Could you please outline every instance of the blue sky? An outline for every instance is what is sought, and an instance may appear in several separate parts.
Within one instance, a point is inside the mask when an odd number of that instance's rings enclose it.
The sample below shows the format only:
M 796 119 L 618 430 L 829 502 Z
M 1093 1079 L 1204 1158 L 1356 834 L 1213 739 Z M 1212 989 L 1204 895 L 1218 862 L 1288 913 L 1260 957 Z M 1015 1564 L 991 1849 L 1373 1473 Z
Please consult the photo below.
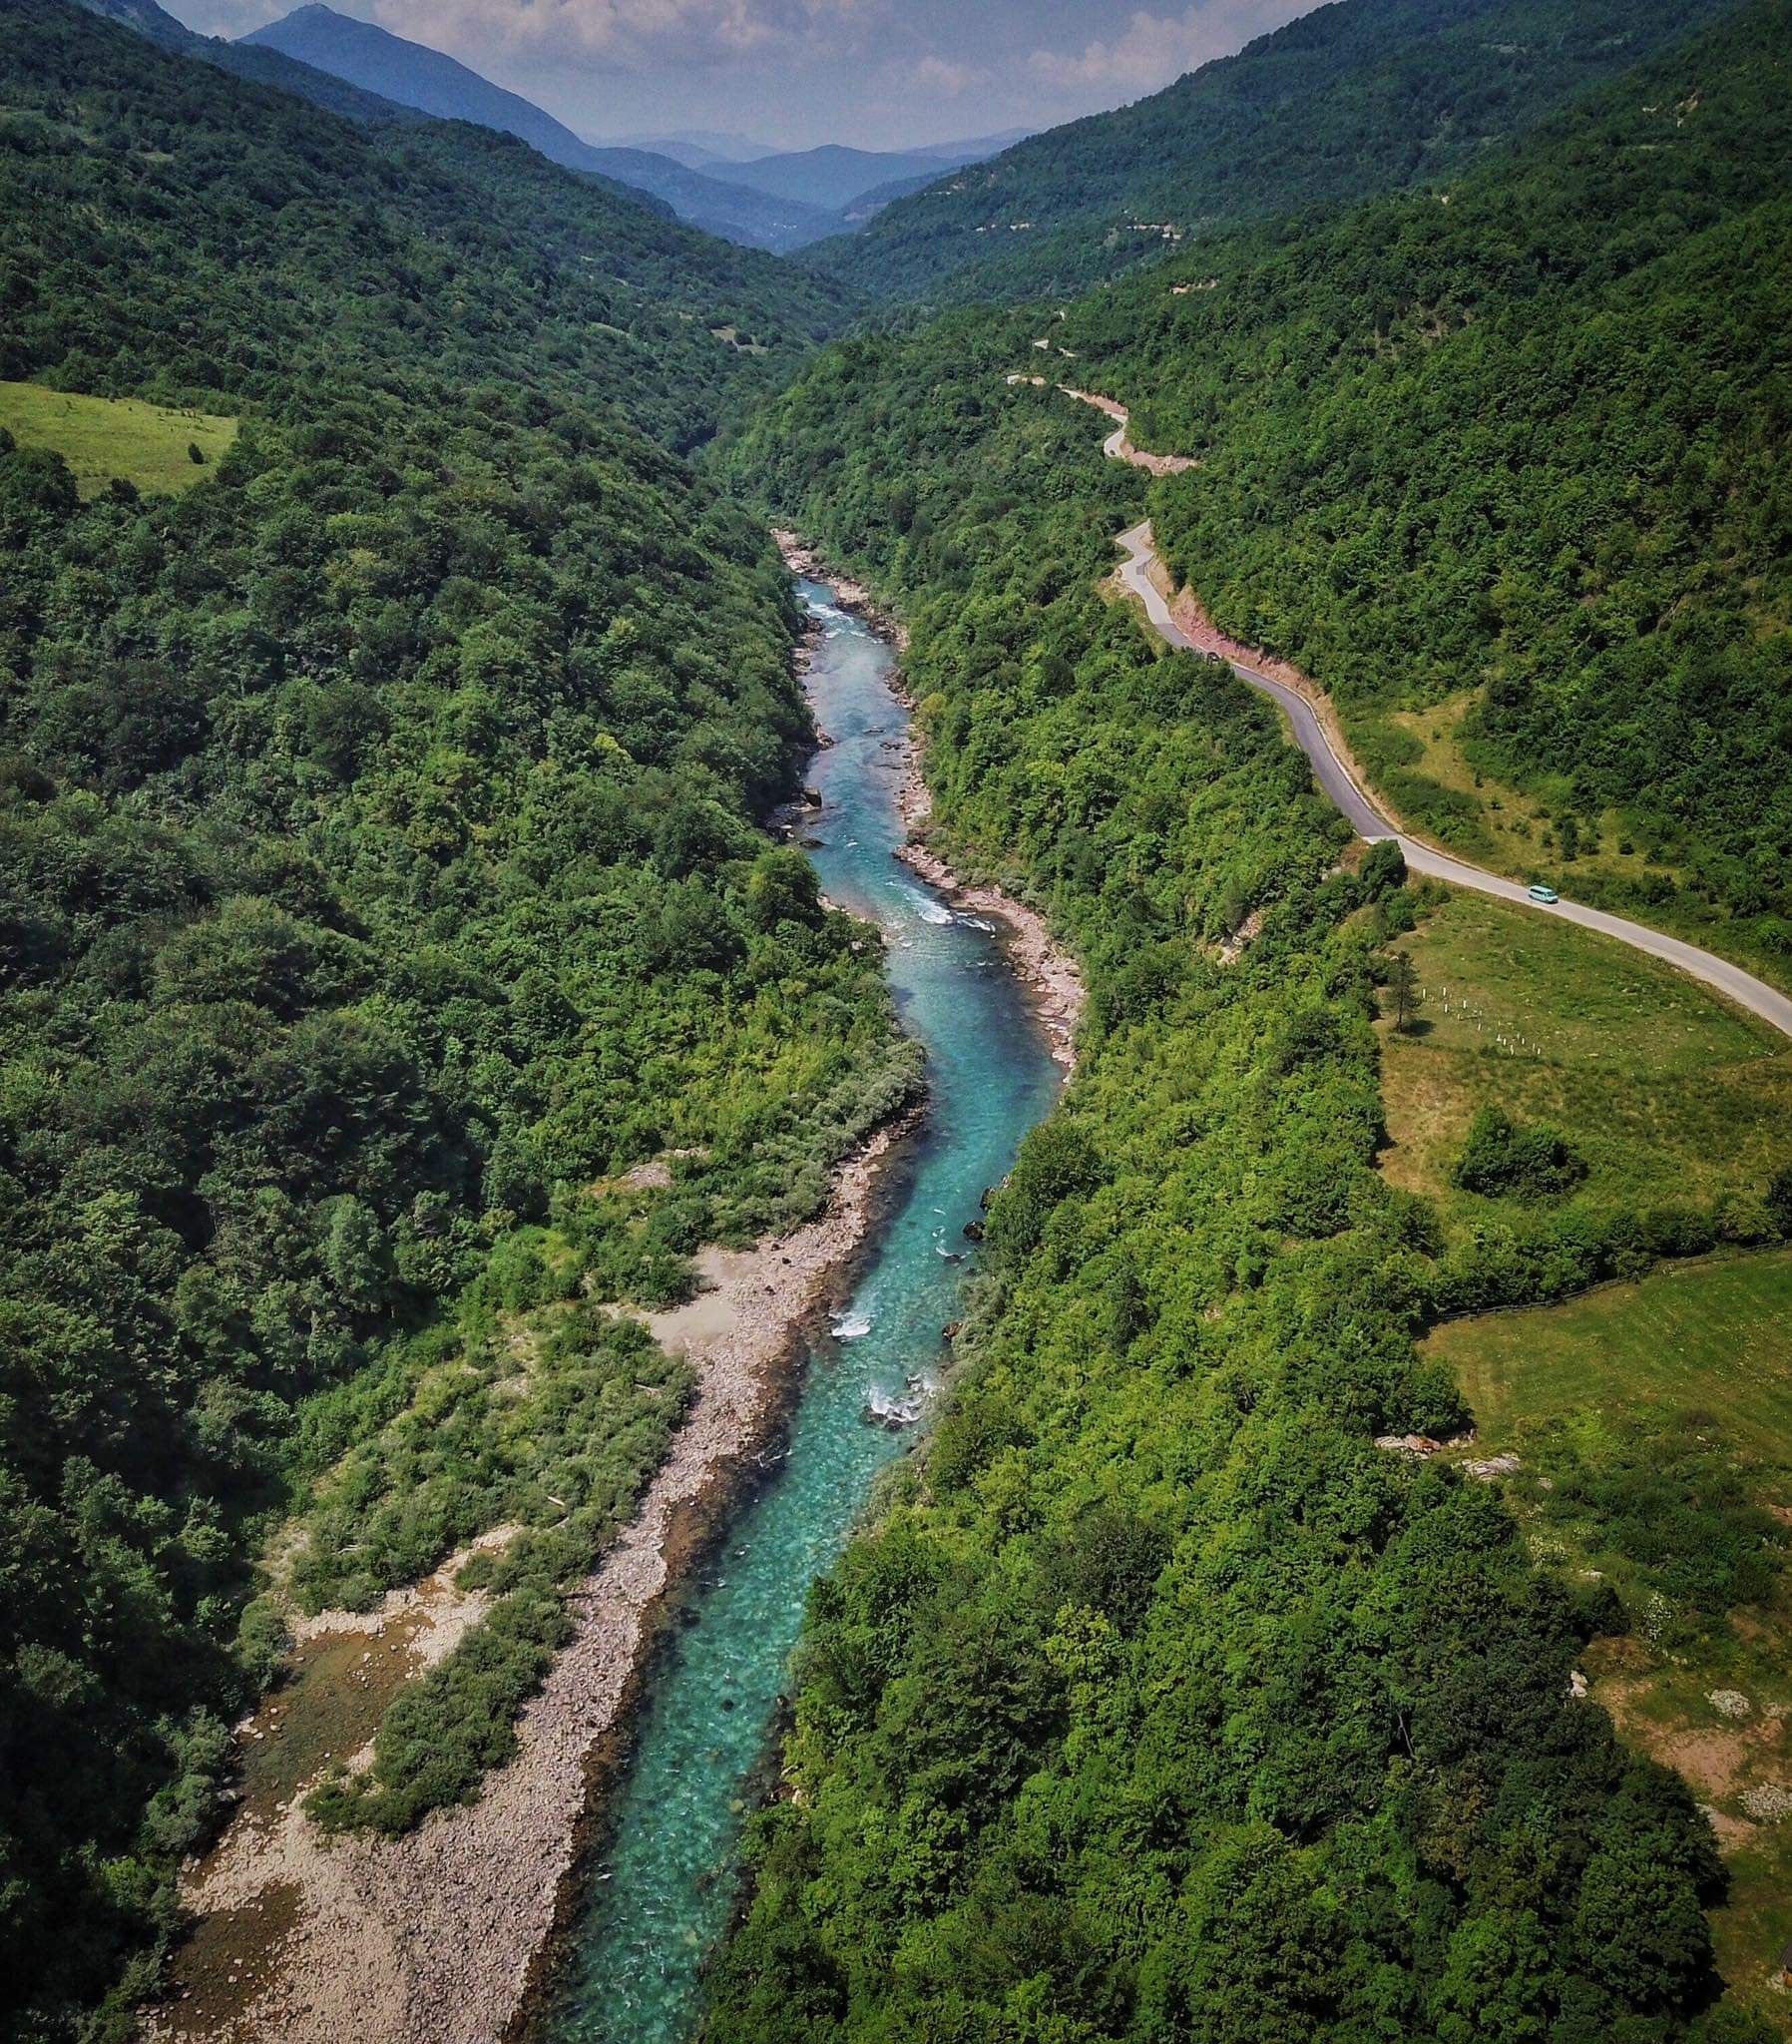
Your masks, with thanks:
M 1140 97 L 1308 9 L 1314 0 L 331 0 L 340 9 L 447 52 L 541 104 L 578 131 L 599 140 L 632 133 L 704 129 L 744 132 L 785 148 L 836 140 L 874 149 L 951 140 L 1020 127 L 1044 127 Z M 288 10 L 298 0 L 172 0 L 173 12 L 205 32 L 238 35 Z

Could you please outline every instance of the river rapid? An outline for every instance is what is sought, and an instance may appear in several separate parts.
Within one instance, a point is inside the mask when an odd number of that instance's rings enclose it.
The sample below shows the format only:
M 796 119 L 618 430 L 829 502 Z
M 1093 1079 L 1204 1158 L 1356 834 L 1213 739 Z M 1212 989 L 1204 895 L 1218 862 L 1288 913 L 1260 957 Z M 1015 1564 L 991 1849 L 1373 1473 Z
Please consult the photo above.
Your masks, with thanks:
M 823 801 L 811 854 L 828 898 L 882 928 L 899 1016 L 928 1051 L 930 1107 L 830 1337 L 813 1344 L 783 1458 L 690 1586 L 681 1622 L 653 1670 L 634 1753 L 603 1814 L 603 1837 L 538 2028 L 551 2044 L 681 2044 L 696 2028 L 702 1965 L 724 1931 L 737 1895 L 739 1838 L 773 1727 L 810 1584 L 837 1556 L 880 1471 L 902 1450 L 906 1436 L 867 1417 L 897 1407 L 924 1415 L 943 1360 L 942 1327 L 955 1317 L 981 1192 L 1004 1176 L 1026 1131 L 1050 1112 L 1063 1078 L 988 921 L 958 914 L 894 857 L 906 834 L 898 800 L 908 754 L 907 713 L 892 691 L 893 652 L 862 620 L 839 609 L 828 586 L 804 581 L 799 592 L 821 630 L 807 682 L 818 725 L 835 742 L 817 756 L 811 777 Z

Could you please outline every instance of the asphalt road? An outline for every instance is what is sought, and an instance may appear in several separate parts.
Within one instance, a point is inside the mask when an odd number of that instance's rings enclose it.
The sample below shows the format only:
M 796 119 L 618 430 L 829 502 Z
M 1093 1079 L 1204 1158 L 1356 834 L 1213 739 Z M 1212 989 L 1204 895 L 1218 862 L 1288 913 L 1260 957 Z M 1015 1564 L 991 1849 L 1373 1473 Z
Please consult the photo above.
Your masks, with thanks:
M 1792 1037 L 1792 999 L 1739 967 L 1695 946 L 1631 920 L 1565 899 L 1547 905 L 1531 899 L 1526 884 L 1486 870 L 1431 847 L 1399 831 L 1336 754 L 1310 702 L 1298 691 L 1241 663 L 1228 663 L 1239 678 L 1272 699 L 1286 715 L 1295 741 L 1310 762 L 1319 783 L 1361 837 L 1371 842 L 1391 839 L 1400 845 L 1410 870 L 1589 928 L 1684 971 Z M 1120 534 L 1118 543 L 1127 557 L 1120 572 L 1124 586 L 1139 599 L 1152 626 L 1171 647 L 1199 651 L 1173 621 L 1169 607 L 1150 577 L 1156 562 L 1148 521 Z M 1108 454 L 1120 459 L 1126 428 L 1124 423 L 1104 442 Z

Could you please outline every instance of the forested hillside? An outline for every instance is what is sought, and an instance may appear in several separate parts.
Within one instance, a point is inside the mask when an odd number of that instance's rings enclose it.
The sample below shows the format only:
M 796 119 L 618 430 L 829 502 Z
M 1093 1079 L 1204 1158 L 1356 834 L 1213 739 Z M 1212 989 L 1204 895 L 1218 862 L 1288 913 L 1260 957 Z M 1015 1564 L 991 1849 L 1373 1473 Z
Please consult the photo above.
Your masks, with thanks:
M 783 251 L 816 241 L 832 231 L 833 208 L 703 175 L 669 157 L 646 149 L 594 147 L 531 102 L 494 84 L 433 48 L 392 35 L 387 30 L 311 1 L 233 45 L 203 44 L 197 53 L 234 68 L 248 59 L 282 57 L 320 79 L 336 77 L 381 100 L 448 120 L 473 122 L 523 140 L 552 163 L 620 183 L 692 224 L 746 246 Z
M 1563 886 L 1723 929 L 1722 941 L 1784 974 L 1792 957 L 1792 472 L 1786 452 L 1792 429 L 1792 8 L 1767 0 L 1638 72 L 1500 166 L 1411 195 L 1214 242 L 1196 256 L 1091 297 L 1050 330 L 1078 358 L 1074 376 L 1129 403 L 1139 444 L 1195 456 L 1199 467 L 1156 487 L 1152 511 L 1165 556 L 1230 632 L 1294 661 L 1335 694 L 1365 763 L 1409 819 L 1469 853 L 1552 873 Z
M 0 2035 L 72 2036 L 126 1959 L 172 1927 L 172 1869 L 208 1833 L 232 1719 L 268 1672 L 280 1615 L 246 1604 L 267 1534 L 348 1453 L 313 1531 L 311 1590 L 365 1602 L 500 1518 L 523 1528 L 488 1579 L 489 1612 L 385 1749 L 359 1819 L 398 1825 L 477 1786 L 562 1626 L 559 1600 L 653 1469 L 684 1383 L 595 1311 L 594 1300 L 676 1296 L 695 1244 L 742 1240 L 816 1210 L 833 1161 L 912 1084 L 872 946 L 818 902 L 808 867 L 753 826 L 790 785 L 809 728 L 790 670 L 791 605 L 770 543 L 670 451 L 703 436 L 729 389 L 770 375 L 830 313 L 829 293 L 649 215 L 476 130 L 419 128 L 385 140 L 53 3 L 0 5 L 0 377 L 161 403 L 130 414 L 139 437 L 188 407 L 207 422 L 191 489 L 143 495 L 124 478 L 84 500 L 55 446 L 57 404 L 13 402 L 49 445 L 0 444 Z M 404 1457 L 351 1461 L 356 1445 L 401 1417 L 420 1383 L 435 1400 Z M 679 1153 L 673 1182 L 611 1190 L 663 1150 Z M 149 1976 L 138 1966 L 97 2034 L 121 2034 Z M 484 1388 L 538 1348 L 538 1364 L 503 1407 Z
M 430 370 L 453 384 L 497 374 L 594 399 L 677 447 L 710 432 L 721 397 L 747 380 L 778 381 L 806 344 L 844 319 L 843 294 L 762 255 L 721 244 L 551 165 L 516 141 L 469 125 L 426 123 L 371 133 L 296 100 L 164 55 L 137 37 L 85 21 L 57 0 L 6 0 L 5 118 L 7 317 L 0 329 L 0 376 L 21 377 L 51 368 L 72 387 L 112 394 L 223 388 L 258 399 L 322 377 Z M 131 234 L 95 232 L 105 222 L 129 222 Z
M 751 1907 L 712 1978 L 708 2034 L 718 2044 L 908 2037 L 1181 2040 L 1550 2039 L 1556 2044 L 1755 2037 L 1749 2018 L 1717 2008 L 1702 1907 L 1723 1889 L 1710 1830 L 1675 1778 L 1627 1756 L 1569 1680 L 1587 1634 L 1623 1623 L 1607 1591 L 1543 1576 L 1503 1501 L 1456 1469 L 1384 1452 L 1378 1434 L 1452 1434 L 1468 1417 L 1451 1380 L 1417 1358 L 1413 1335 L 1487 1286 L 1510 1299 L 1584 1279 L 1582 1218 L 1560 1206 L 1458 1232 L 1375 1168 L 1384 1133 L 1374 1026 L 1388 951 L 1416 913 L 1393 847 L 1357 859 L 1268 707 L 1205 662 L 1159 652 L 1126 607 L 1102 599 L 1113 534 L 1142 509 L 1143 478 L 1102 458 L 1087 411 L 1013 397 L 1001 378 L 1034 329 L 1027 316 L 961 313 L 923 332 L 839 344 L 729 447 L 728 472 L 903 604 L 942 837 L 960 869 L 1005 872 L 1050 910 L 1081 952 L 1092 988 L 1077 1085 L 990 1204 L 985 1264 L 946 1412 L 881 1519 L 812 1595 L 780 1798 L 757 1820 Z M 1622 1254 L 1639 1266 L 1676 1245 L 1677 1186 L 1619 1218 Z
M 1139 103 L 1052 130 L 887 208 L 861 236 L 812 251 L 805 259 L 874 294 L 914 300 L 1014 299 L 1081 288 L 1238 225 L 1396 189 L 1467 168 L 1480 155 L 1725 10 L 1726 0 L 1335 0 Z

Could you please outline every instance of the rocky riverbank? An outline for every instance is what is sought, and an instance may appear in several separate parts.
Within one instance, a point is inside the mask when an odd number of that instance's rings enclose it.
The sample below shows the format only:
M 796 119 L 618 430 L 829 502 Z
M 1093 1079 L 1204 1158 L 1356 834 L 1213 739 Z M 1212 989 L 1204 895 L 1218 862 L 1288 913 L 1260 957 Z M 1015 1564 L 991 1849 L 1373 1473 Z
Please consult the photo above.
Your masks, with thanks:
M 1075 1038 L 1086 1004 L 1086 992 L 1076 960 L 1054 936 L 1045 917 L 996 883 L 966 881 L 925 840 L 932 804 L 917 745 L 907 747 L 899 801 L 910 840 L 897 855 L 959 912 L 992 919 L 1010 964 L 1026 990 L 1057 1062 L 1069 1072 L 1075 1065 Z M 811 545 L 787 530 L 774 530 L 773 536 L 791 572 L 830 584 L 841 607 L 864 617 L 903 654 L 909 649 L 905 627 L 861 584 L 837 574 Z M 891 677 L 895 693 L 913 709 L 903 676 Z
M 787 567 L 796 576 L 829 584 L 838 607 L 866 618 L 901 656 L 908 651 L 909 637 L 905 623 L 858 580 L 829 566 L 814 547 L 789 530 L 772 528 L 772 536 Z
M 520 1755 L 489 1779 L 477 1804 L 440 1812 L 404 1837 L 325 1835 L 302 1809 L 317 1769 L 271 1806 L 245 1804 L 217 1847 L 194 1871 L 184 1896 L 201 1927 L 175 1966 L 176 1998 L 150 2021 L 152 2037 L 334 2044 L 495 2044 L 516 2023 L 575 1866 L 593 1773 L 627 1717 L 670 1589 L 771 1447 L 799 1373 L 792 1369 L 804 1324 L 823 1307 L 866 1237 L 886 1162 L 915 1115 L 883 1129 L 841 1170 L 827 1214 L 790 1235 L 743 1253 L 709 1252 L 701 1261 L 704 1286 L 689 1304 L 648 1318 L 662 1343 L 686 1355 L 699 1372 L 695 1402 L 635 1519 L 570 1602 L 577 1633 L 519 1722 Z M 387 1615 L 343 1616 L 342 1626 L 379 1654 Z M 440 1657 L 433 1635 L 423 1653 L 406 1637 L 415 1667 Z M 420 1593 L 399 1597 L 408 1613 Z
M 931 885 L 960 913 L 982 915 L 994 922 L 1009 963 L 1028 994 L 1031 1005 L 1051 1045 L 1053 1057 L 1069 1073 L 1076 1067 L 1075 1037 L 1086 1005 L 1086 991 L 1075 959 L 1055 939 L 1045 918 L 996 884 L 964 882 L 946 862 L 917 837 L 898 854 L 908 866 Z M 916 829 L 925 819 L 930 798 L 917 769 L 904 789 L 904 811 Z

